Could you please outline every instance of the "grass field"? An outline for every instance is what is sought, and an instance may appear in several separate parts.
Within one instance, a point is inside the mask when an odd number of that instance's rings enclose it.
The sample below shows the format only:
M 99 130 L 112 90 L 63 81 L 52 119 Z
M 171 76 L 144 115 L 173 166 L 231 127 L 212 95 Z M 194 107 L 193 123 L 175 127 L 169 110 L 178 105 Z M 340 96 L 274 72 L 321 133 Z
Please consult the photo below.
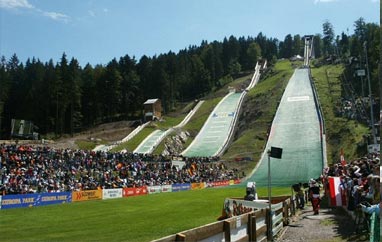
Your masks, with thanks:
M 235 187 L 217 188 L 157 194 L 110 200 L 91 201 L 41 207 L 0 210 L 1 241 L 135 241 L 148 241 L 213 222 L 221 215 L 224 199 L 228 197 L 242 197 L 246 194 L 243 186 Z M 291 195 L 290 188 L 272 188 L 272 196 L 283 195 Z M 258 188 L 259 196 L 267 196 L 267 188 Z

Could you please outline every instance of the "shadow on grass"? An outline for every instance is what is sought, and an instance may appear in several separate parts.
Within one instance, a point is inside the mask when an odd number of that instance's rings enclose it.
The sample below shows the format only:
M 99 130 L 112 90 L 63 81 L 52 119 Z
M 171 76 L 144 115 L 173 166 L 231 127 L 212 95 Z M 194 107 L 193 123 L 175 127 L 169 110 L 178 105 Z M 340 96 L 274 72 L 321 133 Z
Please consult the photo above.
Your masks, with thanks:
M 327 221 L 323 222 L 331 225 L 338 236 L 338 241 L 355 241 L 360 242 L 365 241 L 369 241 L 369 236 L 367 231 L 357 232 L 356 231 L 355 221 L 345 208 L 341 207 L 330 207 L 328 204 L 328 197 L 323 197 L 321 202 L 322 214 L 335 215 Z

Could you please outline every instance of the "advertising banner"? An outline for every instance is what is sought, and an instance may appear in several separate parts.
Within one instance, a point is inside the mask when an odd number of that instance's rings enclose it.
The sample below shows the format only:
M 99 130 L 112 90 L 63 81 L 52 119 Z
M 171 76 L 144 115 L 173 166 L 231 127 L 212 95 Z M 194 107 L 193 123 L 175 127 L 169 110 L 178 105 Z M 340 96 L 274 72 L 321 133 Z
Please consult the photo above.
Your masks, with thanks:
M 55 204 L 67 203 L 72 201 L 72 193 L 68 192 L 61 192 L 59 193 L 50 193 L 30 194 L 8 195 L 2 197 L 1 205 L 1 209 L 5 209 L 25 207 L 41 206 Z
M 72 195 L 72 201 L 74 202 L 85 201 L 94 200 L 98 200 L 102 199 L 102 190 L 84 190 L 86 191 L 73 192 Z
M 252 201 L 243 200 L 237 199 L 232 199 L 226 198 L 224 204 L 224 210 L 226 214 L 230 217 L 240 215 L 248 212 L 253 211 L 256 209 L 261 209 L 268 208 L 269 205 L 266 200 Z
M 162 185 L 161 188 L 161 192 L 165 193 L 166 192 L 172 192 L 172 186 L 170 185 Z
M 191 190 L 205 189 L 204 188 L 206 187 L 205 183 L 191 183 Z
M 191 184 L 187 183 L 183 183 L 185 184 L 173 184 L 172 186 L 172 190 L 173 192 L 182 191 L 190 190 L 191 188 Z
M 117 188 L 119 189 L 104 189 L 102 190 L 103 194 L 102 198 L 105 199 L 111 199 L 118 198 L 122 198 L 122 188 Z
M 137 188 L 124 188 L 123 191 L 123 197 L 136 196 L 140 195 L 144 195 L 148 194 L 148 190 L 147 187 L 141 187 Z
M 1 195 L 0 198 L 0 211 L 1 209 L 2 197 Z
M 161 186 L 149 186 L 148 189 L 148 193 L 151 194 L 160 193 L 161 191 Z
M 215 181 L 217 182 L 213 182 L 209 183 L 209 185 L 207 186 L 212 187 L 227 186 L 229 186 L 229 181 Z

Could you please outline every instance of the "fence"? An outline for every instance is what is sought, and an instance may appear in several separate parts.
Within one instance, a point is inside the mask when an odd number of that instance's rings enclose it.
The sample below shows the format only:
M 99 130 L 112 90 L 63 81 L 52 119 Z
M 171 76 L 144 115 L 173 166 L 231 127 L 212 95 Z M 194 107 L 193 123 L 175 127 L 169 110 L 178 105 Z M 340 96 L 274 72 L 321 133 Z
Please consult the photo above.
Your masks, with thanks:
M 272 198 L 271 213 L 269 210 L 267 202 L 247 201 L 234 198 L 226 199 L 224 203 L 225 208 L 229 208 L 233 212 L 234 209 L 233 205 L 238 204 L 244 210 L 237 210 L 237 212 L 244 211 L 249 211 L 245 213 L 236 215 L 227 219 L 184 231 L 155 240 L 154 242 L 187 241 L 201 241 L 205 242 L 210 241 L 266 241 L 279 234 L 283 227 L 289 223 L 289 219 L 295 212 L 294 210 L 296 206 L 293 203 L 292 197 L 277 197 Z M 273 226 L 269 226 L 271 220 Z

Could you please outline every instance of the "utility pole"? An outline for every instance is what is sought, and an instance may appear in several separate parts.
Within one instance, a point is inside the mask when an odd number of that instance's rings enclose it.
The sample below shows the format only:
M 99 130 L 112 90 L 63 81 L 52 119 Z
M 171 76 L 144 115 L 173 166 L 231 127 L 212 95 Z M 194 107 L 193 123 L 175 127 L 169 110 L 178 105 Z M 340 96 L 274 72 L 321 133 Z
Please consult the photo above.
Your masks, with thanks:
M 363 45 L 364 47 L 365 56 L 366 60 L 366 66 L 368 82 L 369 95 L 370 109 L 370 116 L 372 129 L 373 143 L 373 144 L 377 144 L 376 134 L 375 131 L 374 120 L 373 107 L 373 103 L 371 89 L 370 76 L 368 64 L 367 46 L 367 42 L 365 41 Z

